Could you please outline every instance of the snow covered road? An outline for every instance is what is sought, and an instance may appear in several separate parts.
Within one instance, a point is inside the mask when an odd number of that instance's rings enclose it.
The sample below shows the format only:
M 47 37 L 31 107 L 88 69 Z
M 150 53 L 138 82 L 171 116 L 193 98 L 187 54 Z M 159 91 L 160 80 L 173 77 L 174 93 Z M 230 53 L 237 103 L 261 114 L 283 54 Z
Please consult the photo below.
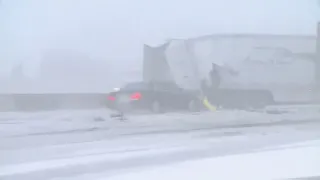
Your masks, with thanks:
M 320 139 L 320 114 L 315 112 L 293 112 L 286 114 L 268 114 L 261 112 L 227 111 L 222 111 L 214 113 L 188 114 L 173 113 L 158 115 L 131 115 L 127 121 L 120 121 L 109 118 L 109 112 L 102 109 L 82 111 L 64 111 L 33 113 L 4 113 L 0 115 L 0 180 L 28 179 L 32 180 L 61 179 L 92 179 L 104 177 L 109 177 L 128 172 L 141 170 L 147 167 L 160 166 L 186 161 L 235 154 L 251 152 L 258 149 L 310 140 Z

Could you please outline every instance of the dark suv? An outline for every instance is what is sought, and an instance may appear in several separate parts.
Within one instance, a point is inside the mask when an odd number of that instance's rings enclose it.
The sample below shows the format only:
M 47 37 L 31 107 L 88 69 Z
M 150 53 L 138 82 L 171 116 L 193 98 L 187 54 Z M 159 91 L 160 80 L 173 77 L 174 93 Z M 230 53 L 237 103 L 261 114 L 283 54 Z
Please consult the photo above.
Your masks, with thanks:
M 126 85 L 118 91 L 109 93 L 108 96 L 108 102 L 107 104 L 110 109 L 118 109 L 122 107 L 130 108 L 128 109 L 132 110 L 137 109 L 144 110 L 148 110 L 157 113 L 167 111 L 181 110 L 198 111 L 202 108 L 202 104 L 198 96 L 198 92 L 189 90 L 186 90 L 179 87 L 174 83 L 168 82 L 134 82 Z

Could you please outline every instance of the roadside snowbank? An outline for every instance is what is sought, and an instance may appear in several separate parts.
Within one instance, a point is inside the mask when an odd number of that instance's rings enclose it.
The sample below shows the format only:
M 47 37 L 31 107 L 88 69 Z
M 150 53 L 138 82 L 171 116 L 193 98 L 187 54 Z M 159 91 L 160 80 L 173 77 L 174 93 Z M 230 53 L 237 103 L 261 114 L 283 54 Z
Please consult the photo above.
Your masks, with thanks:
M 306 111 L 300 112 L 292 112 L 284 114 L 270 114 L 263 112 L 231 111 L 204 112 L 200 113 L 172 113 L 156 115 L 149 114 L 143 115 L 129 115 L 128 120 L 120 121 L 109 117 L 110 112 L 104 109 L 97 109 L 95 110 L 71 111 L 59 111 L 36 113 L 18 113 L 0 114 L 0 138 L 3 137 L 29 136 L 31 135 L 80 133 L 91 131 L 108 131 L 110 135 L 122 135 L 139 133 L 165 131 L 170 131 L 199 130 L 228 127 L 244 126 L 248 127 L 258 125 L 263 125 L 277 123 L 293 123 L 313 120 L 314 121 L 320 120 L 320 112 L 310 112 Z
M 320 168 L 320 141 L 309 142 L 307 147 L 293 147 L 286 149 L 245 154 L 228 156 L 202 160 L 191 161 L 163 167 L 154 168 L 139 172 L 126 174 L 120 176 L 108 177 L 108 180 L 147 180 L 151 179 L 156 180 L 178 180 L 176 179 L 191 180 L 197 179 L 201 180 L 224 179 L 244 179 L 248 180 L 253 179 L 264 179 L 266 180 L 277 179 L 300 178 L 305 177 L 320 176 L 319 166 Z M 106 179 L 105 177 L 98 180 Z

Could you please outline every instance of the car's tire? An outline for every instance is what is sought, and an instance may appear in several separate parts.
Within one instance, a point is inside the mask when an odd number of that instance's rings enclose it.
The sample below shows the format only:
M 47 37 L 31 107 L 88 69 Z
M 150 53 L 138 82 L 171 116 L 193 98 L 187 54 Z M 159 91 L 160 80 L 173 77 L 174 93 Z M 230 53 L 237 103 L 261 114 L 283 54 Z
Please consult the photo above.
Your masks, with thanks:
M 161 104 L 157 101 L 153 101 L 151 105 L 151 111 L 154 113 L 162 113 L 163 112 L 161 106 Z
M 190 100 L 188 104 L 188 111 L 193 112 L 199 112 L 200 110 L 200 102 L 199 101 L 192 99 L 194 100 Z

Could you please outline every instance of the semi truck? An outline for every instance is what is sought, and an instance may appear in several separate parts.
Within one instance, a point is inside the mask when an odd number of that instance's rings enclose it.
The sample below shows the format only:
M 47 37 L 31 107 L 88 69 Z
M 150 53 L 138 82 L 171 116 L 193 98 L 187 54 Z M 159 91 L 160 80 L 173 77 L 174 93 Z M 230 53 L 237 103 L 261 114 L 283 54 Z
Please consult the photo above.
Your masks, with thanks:
M 263 107 L 267 105 L 274 104 L 314 103 L 320 101 L 320 94 L 318 89 L 319 79 L 317 76 L 319 69 L 316 53 L 317 36 L 268 35 L 264 35 L 234 34 L 232 35 L 215 35 L 189 39 L 173 39 L 157 47 L 144 46 L 144 56 L 143 79 L 146 81 L 170 81 L 174 82 L 182 88 L 196 90 L 198 89 L 203 91 L 203 84 L 206 84 L 208 90 L 206 94 L 211 103 L 229 107 Z M 210 73 L 214 65 L 219 78 L 219 87 L 213 88 L 210 78 Z

